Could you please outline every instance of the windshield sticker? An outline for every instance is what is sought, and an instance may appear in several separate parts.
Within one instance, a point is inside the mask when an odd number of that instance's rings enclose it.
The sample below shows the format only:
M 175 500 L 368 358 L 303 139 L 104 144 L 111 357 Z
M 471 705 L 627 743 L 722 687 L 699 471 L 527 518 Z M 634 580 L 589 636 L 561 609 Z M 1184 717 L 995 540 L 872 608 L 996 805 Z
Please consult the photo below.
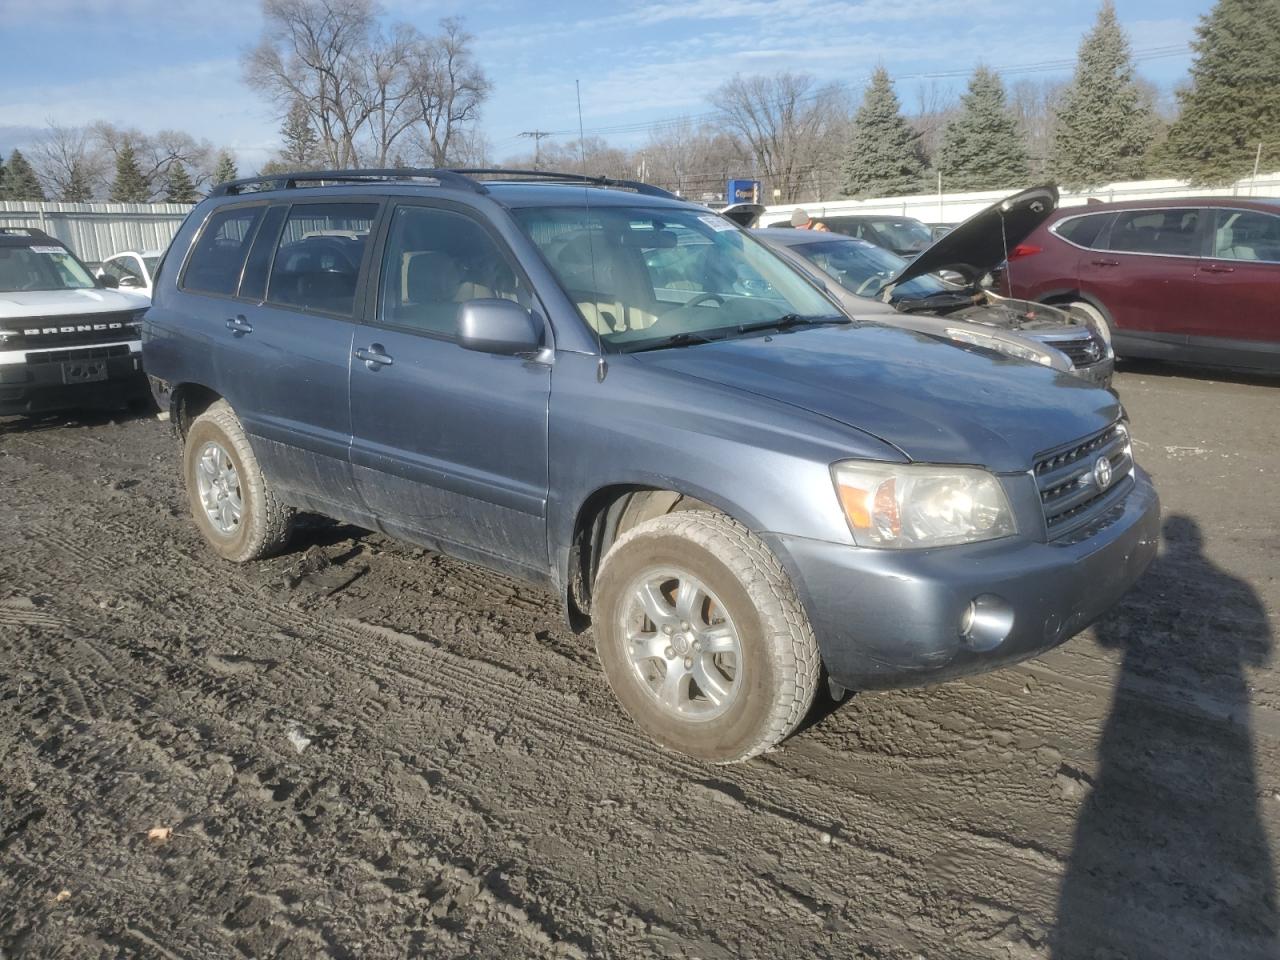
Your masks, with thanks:
M 54 246 L 32 246 L 28 249 L 35 253 L 58 255 L 67 253 L 63 248 Z
M 736 229 L 735 225 L 731 222 L 724 218 L 713 214 L 698 215 L 699 220 L 717 232 L 731 231 Z

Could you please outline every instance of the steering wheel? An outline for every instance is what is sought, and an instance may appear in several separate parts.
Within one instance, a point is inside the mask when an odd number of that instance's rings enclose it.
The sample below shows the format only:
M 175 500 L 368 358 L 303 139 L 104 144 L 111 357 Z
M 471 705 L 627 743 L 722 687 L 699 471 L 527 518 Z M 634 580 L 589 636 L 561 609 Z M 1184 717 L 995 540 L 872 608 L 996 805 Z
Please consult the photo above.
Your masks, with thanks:
M 860 284 L 854 294 L 861 296 L 868 296 L 873 294 L 879 290 L 883 289 L 884 283 L 882 278 L 873 274 Z M 873 284 L 879 284 L 873 289 L 869 289 Z
M 696 296 L 682 305 L 679 309 L 682 310 L 691 308 L 709 300 L 715 300 L 717 304 L 722 306 L 725 302 L 725 298 L 718 294 L 710 292 L 705 292 Z

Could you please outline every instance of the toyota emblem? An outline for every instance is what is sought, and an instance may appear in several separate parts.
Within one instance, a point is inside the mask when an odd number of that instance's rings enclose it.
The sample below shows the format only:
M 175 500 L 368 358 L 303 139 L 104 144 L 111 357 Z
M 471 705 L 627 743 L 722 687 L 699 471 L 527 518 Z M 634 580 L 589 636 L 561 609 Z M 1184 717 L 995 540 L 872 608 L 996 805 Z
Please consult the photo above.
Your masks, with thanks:
M 1108 457 L 1104 456 L 1097 460 L 1092 471 L 1095 484 L 1100 491 L 1104 491 L 1109 488 L 1112 482 L 1113 476 L 1111 463 Z

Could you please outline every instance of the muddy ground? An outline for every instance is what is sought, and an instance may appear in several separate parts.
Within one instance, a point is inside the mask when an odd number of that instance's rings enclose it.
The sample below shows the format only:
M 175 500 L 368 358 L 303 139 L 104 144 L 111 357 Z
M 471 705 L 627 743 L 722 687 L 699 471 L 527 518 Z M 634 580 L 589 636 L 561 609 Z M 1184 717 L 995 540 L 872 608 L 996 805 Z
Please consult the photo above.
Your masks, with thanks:
M 148 417 L 0 421 L 0 957 L 612 957 L 1089 958 L 1277 958 L 1276 850 L 1280 849 L 1280 683 L 1273 649 L 1280 611 L 1280 385 L 1192 378 L 1152 366 L 1120 375 L 1141 462 L 1154 473 L 1165 504 L 1167 542 L 1146 580 L 1106 622 L 1043 658 L 1000 673 L 923 690 L 859 695 L 837 707 L 822 703 L 807 727 L 780 750 L 740 767 L 710 767 L 657 751 L 615 708 L 587 639 L 566 631 L 548 594 L 350 527 L 311 523 L 288 555 L 243 568 L 216 561 L 188 518 L 168 426 Z

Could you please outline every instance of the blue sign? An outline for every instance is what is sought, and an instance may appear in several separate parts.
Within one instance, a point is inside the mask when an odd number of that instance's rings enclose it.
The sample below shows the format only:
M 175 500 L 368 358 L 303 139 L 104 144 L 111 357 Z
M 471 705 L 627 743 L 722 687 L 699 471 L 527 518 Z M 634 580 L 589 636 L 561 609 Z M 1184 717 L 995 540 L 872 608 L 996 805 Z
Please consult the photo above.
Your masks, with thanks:
M 747 179 L 732 179 L 727 181 L 725 197 L 727 204 L 748 203 L 760 203 L 761 184 L 759 180 Z

